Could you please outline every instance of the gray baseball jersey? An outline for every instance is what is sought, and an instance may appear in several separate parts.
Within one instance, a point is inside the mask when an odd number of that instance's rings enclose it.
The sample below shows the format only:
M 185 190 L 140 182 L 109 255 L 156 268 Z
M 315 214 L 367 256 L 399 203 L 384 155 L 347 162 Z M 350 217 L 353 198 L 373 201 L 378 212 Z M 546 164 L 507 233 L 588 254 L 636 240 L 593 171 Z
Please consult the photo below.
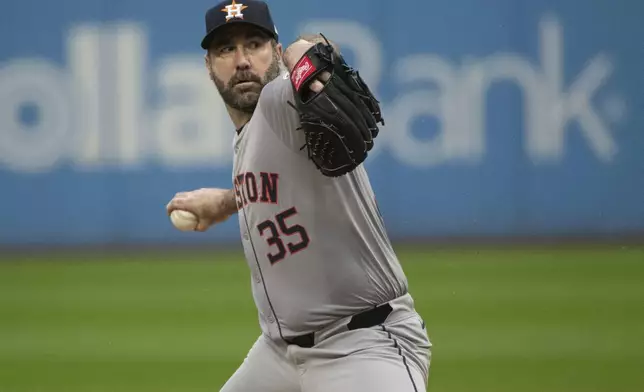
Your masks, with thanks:
M 338 178 L 325 178 L 307 157 L 303 132 L 296 130 L 299 126 L 299 114 L 285 102 L 294 98 L 290 81 L 286 74 L 265 85 L 252 118 L 235 137 L 233 179 L 239 211 L 239 221 L 245 255 L 252 273 L 252 291 L 259 313 L 261 329 L 269 338 L 277 340 L 316 331 L 339 319 L 407 294 L 407 281 L 390 243 L 365 169 L 360 167 L 348 175 Z

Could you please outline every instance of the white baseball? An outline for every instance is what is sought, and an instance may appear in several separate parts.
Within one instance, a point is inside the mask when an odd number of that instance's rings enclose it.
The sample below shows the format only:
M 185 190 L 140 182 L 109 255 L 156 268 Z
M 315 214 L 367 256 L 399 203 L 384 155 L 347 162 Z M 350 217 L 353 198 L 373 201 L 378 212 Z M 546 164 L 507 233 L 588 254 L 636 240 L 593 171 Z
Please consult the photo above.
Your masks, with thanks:
M 175 210 L 171 212 L 170 218 L 174 226 L 178 229 L 182 231 L 194 231 L 198 224 L 198 219 L 196 215 L 188 211 L 182 210 Z

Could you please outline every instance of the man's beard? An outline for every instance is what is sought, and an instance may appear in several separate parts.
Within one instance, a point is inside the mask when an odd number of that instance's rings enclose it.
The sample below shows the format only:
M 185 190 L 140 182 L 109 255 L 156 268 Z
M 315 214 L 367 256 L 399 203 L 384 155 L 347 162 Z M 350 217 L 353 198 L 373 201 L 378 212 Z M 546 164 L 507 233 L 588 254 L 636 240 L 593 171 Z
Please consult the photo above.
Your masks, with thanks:
M 210 71 L 210 75 L 218 90 L 224 102 L 230 107 L 245 113 L 252 114 L 257 105 L 261 91 L 265 85 L 279 76 L 280 72 L 279 55 L 274 50 L 271 64 L 267 70 L 263 79 L 249 71 L 238 71 L 230 80 L 227 85 Z M 253 82 L 253 84 L 247 86 L 234 88 L 236 85 L 243 82 Z

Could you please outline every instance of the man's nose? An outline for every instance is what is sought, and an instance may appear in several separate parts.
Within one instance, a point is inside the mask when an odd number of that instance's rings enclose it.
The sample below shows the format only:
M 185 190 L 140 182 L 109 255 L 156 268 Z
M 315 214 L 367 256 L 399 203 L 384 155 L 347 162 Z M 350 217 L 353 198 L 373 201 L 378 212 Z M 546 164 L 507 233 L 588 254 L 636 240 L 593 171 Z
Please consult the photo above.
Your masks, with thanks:
M 242 70 L 249 69 L 251 65 L 246 52 L 243 48 L 241 49 L 236 51 L 236 68 L 240 70 Z

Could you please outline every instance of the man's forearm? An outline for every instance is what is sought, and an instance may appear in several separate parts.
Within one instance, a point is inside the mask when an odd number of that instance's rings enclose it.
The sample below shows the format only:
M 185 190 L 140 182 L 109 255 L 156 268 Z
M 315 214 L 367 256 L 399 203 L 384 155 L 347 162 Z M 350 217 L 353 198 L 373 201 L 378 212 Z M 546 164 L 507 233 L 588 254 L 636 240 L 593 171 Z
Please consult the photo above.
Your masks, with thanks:
M 226 195 L 224 202 L 224 207 L 226 212 L 230 215 L 234 214 L 238 212 L 238 207 L 236 199 L 236 197 L 234 189 L 230 189 Z
M 283 59 L 284 64 L 290 72 L 291 72 L 296 63 L 309 48 L 315 44 L 329 42 L 336 52 L 336 53 L 340 54 L 340 48 L 335 42 L 329 41 L 320 34 L 302 34 L 284 50 Z

